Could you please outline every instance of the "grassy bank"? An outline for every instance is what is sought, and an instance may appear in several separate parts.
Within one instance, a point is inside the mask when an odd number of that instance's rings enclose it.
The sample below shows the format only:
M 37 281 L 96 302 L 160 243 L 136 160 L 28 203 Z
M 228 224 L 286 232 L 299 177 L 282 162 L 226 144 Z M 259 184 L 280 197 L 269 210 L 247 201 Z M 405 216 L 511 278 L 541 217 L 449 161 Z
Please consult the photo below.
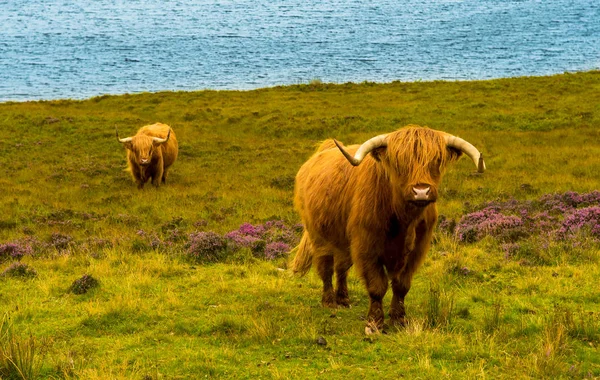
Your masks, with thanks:
M 449 170 L 440 189 L 439 212 L 454 222 L 488 202 L 539 200 L 545 194 L 573 191 L 584 194 L 600 188 L 600 71 L 544 77 L 503 79 L 490 81 L 328 85 L 317 83 L 244 92 L 213 91 L 104 96 L 82 101 L 0 103 L 0 211 L 0 244 L 20 244 L 31 249 L 19 260 L 37 273 L 33 276 L 3 276 L 0 280 L 0 309 L 5 316 L 0 347 L 38 347 L 41 377 L 70 378 L 119 378 L 270 377 L 281 378 L 405 376 L 409 378 L 520 377 L 600 377 L 599 244 L 584 232 L 574 238 L 545 241 L 536 233 L 507 240 L 500 235 L 462 241 L 452 230 L 440 230 L 424 267 L 418 272 L 406 302 L 411 323 L 403 330 L 369 338 L 362 336 L 368 300 L 362 285 L 353 274 L 349 283 L 353 308 L 334 311 L 320 308 L 320 285 L 315 275 L 294 279 L 285 270 L 285 256 L 268 261 L 250 248 L 230 249 L 213 264 L 199 263 L 189 258 L 191 234 L 213 231 L 221 237 L 246 222 L 258 226 L 273 220 L 290 227 L 300 221 L 292 206 L 294 174 L 323 138 L 334 137 L 349 145 L 408 124 L 427 125 L 465 138 L 484 153 L 488 170 L 483 176 L 472 175 L 472 163 L 463 159 Z M 172 126 L 180 143 L 180 154 L 166 186 L 139 191 L 125 170 L 125 152 L 113 136 L 116 124 L 122 136 L 134 134 L 138 127 L 159 121 Z M 72 282 L 86 274 L 92 275 L 100 284 L 82 295 L 73 293 Z M 9 257 L 0 264 L 0 273 L 15 263 Z M 512 256 L 507 244 L 520 246 Z M 327 344 L 316 343 L 321 336 Z

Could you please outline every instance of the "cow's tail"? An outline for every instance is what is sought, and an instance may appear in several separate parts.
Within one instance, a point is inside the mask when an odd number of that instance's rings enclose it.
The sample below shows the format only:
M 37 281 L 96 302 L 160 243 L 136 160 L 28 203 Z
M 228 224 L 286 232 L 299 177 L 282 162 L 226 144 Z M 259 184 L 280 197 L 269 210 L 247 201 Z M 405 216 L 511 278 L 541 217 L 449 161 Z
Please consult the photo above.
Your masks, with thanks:
M 311 268 L 313 255 L 312 246 L 307 232 L 304 231 L 302 238 L 299 244 L 292 250 L 293 258 L 290 264 L 290 268 L 294 274 L 297 274 L 301 276 L 305 275 Z

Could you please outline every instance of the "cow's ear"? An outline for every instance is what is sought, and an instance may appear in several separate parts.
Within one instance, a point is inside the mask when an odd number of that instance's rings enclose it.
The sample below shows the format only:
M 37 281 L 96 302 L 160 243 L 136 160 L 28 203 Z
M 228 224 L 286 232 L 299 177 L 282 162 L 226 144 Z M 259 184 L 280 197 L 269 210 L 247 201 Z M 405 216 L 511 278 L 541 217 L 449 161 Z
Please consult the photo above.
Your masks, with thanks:
M 383 156 L 386 152 L 387 148 L 385 147 L 380 147 L 371 151 L 371 154 L 374 159 L 378 162 L 380 162 Z

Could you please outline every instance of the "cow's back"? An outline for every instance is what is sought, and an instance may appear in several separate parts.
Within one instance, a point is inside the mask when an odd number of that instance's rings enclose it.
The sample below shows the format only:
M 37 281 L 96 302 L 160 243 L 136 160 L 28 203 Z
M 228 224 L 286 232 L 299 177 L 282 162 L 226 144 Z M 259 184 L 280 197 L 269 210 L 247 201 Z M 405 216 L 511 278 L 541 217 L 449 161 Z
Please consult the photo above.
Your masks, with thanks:
M 299 212 L 305 227 L 313 239 L 318 237 L 334 245 L 343 246 L 347 244 L 346 231 L 346 225 L 352 201 L 352 190 L 348 188 L 353 180 L 353 169 L 335 146 L 332 140 L 327 140 L 321 144 L 316 153 L 298 170 L 295 185 L 295 207 Z

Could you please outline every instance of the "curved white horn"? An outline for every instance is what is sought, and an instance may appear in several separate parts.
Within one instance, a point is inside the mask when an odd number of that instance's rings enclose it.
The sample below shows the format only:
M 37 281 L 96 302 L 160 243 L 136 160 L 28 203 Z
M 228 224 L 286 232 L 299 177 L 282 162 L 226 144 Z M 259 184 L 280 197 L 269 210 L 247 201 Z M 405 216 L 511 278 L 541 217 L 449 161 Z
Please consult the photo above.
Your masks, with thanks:
M 168 134 L 166 138 L 162 139 L 163 138 L 153 137 L 153 142 L 157 144 L 160 144 L 165 143 L 169 140 L 171 131 L 170 127 L 168 133 Z
M 461 151 L 471 158 L 475 164 L 477 168 L 479 173 L 483 173 L 486 169 L 485 163 L 483 159 L 483 155 L 471 144 L 465 140 L 455 136 L 447 135 L 445 137 L 447 146 L 457 149 Z
M 334 139 L 335 144 L 350 163 L 354 166 L 358 166 L 367 155 L 373 150 L 377 148 L 387 146 L 387 139 L 386 141 L 387 134 L 383 134 L 374 137 L 363 143 L 357 150 L 354 157 L 348 153 L 338 141 Z
M 119 138 L 118 131 L 117 127 L 115 126 L 116 135 L 117 139 L 120 143 L 127 143 L 132 141 L 132 137 L 123 138 Z

